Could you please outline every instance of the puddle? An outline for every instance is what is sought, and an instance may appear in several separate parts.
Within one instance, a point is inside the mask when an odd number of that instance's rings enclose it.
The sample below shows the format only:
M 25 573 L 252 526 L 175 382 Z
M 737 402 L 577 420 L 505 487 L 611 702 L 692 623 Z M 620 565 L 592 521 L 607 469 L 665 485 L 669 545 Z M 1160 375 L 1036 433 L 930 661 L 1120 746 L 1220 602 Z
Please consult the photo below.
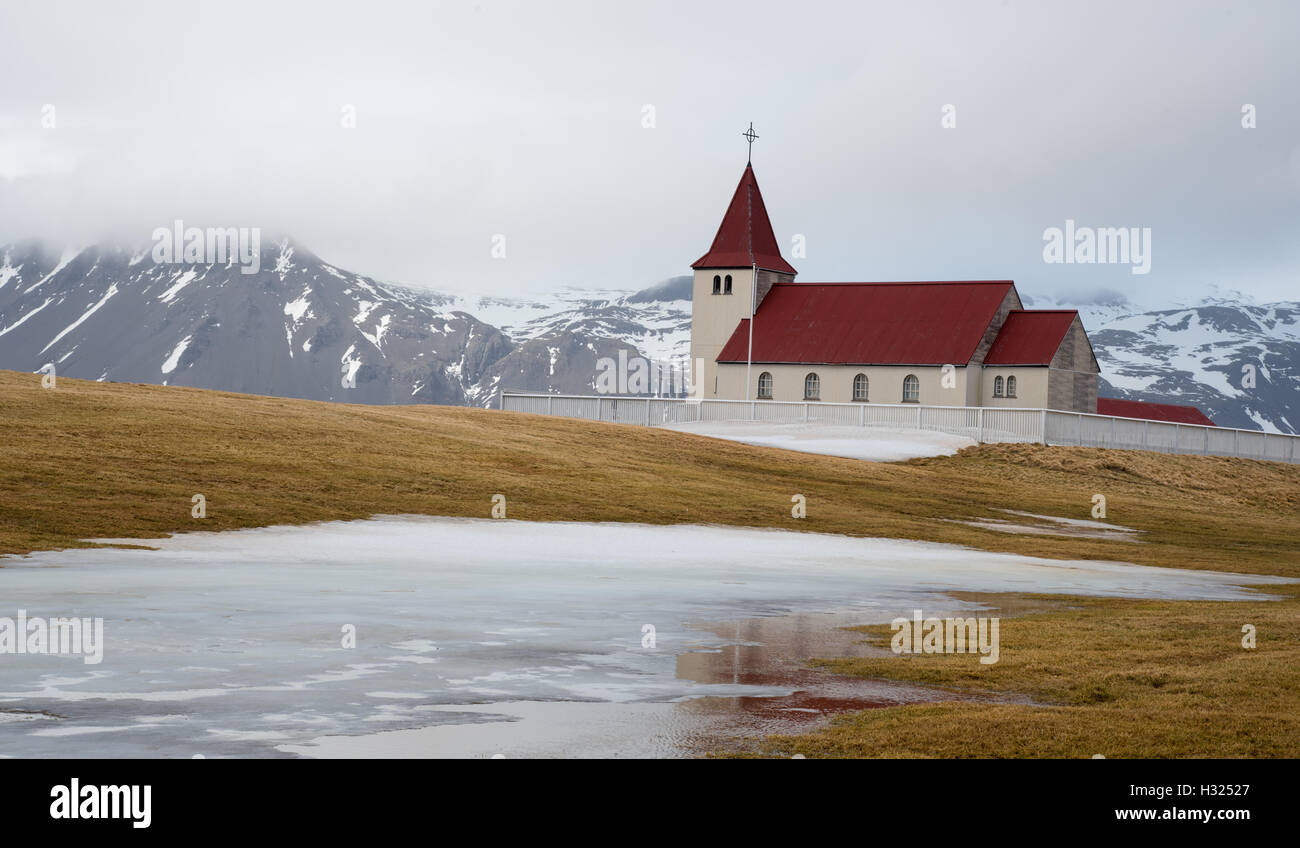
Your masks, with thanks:
M 0 752 L 21 757 L 533 756 L 688 756 L 774 733 L 813 727 L 837 712 L 935 699 L 936 692 L 919 687 L 843 678 L 803 667 L 808 658 L 860 655 L 879 650 L 836 628 L 849 624 L 882 623 L 921 607 L 929 616 L 977 608 L 944 592 L 1021 592 L 1211 600 L 1268 597 L 1244 585 L 1289 582 L 1275 577 L 1145 567 L 1115 562 L 1050 560 L 938 544 L 746 528 L 387 517 L 361 521 L 178 536 L 156 541 L 157 550 L 79 549 L 8 560 L 0 571 L 0 616 L 103 618 L 103 662 L 87 665 L 79 655 L 5 655 L 0 671 Z M 643 646 L 648 625 L 657 641 Z
M 1137 535 L 1145 531 L 1097 521 L 1057 517 L 999 508 L 999 512 L 1034 520 L 1030 522 L 1019 522 L 1003 519 L 981 519 L 965 520 L 949 519 L 954 522 L 992 531 L 1016 534 L 1057 536 L 1074 538 L 1106 540 L 1137 543 L 1142 541 Z
M 303 745 L 280 746 L 280 751 L 311 757 L 344 758 L 535 758 L 544 757 L 619 758 L 680 758 L 731 750 L 753 750 L 766 735 L 810 732 L 840 713 L 941 700 L 1030 703 L 1020 696 L 976 695 L 888 681 L 851 678 L 808 667 L 808 659 L 890 655 L 888 650 L 863 643 L 863 634 L 842 629 L 863 623 L 861 614 L 814 613 L 696 625 L 723 641 L 718 647 L 686 651 L 676 656 L 675 677 L 713 689 L 724 688 L 765 694 L 710 695 L 656 703 L 513 701 L 432 709 L 439 723 L 426 727 L 361 735 L 321 737 Z M 940 616 L 950 613 L 940 603 L 957 604 L 952 599 L 937 599 L 927 607 Z

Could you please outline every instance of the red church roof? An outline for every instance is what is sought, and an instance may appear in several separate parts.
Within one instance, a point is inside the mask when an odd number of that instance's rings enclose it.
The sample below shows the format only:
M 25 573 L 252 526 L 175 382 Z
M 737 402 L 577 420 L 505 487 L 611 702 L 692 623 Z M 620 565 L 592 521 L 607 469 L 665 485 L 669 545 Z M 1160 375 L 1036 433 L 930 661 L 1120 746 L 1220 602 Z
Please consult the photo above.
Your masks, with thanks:
M 1194 406 L 1153 403 L 1139 401 L 1098 397 L 1097 402 L 1097 414 L 1102 415 L 1197 425 L 1216 426 L 1214 422 Z
M 748 268 L 755 265 L 759 268 L 793 275 L 798 272 L 782 257 L 751 165 L 747 165 L 709 251 L 690 266 L 695 269 L 710 268 Z
M 1077 310 L 1039 310 L 1031 311 L 1015 310 L 1009 313 L 983 363 L 987 365 L 1049 365 L 1077 314 Z
M 776 283 L 759 305 L 754 325 L 752 361 L 761 363 L 963 365 L 970 361 L 1013 282 L 1009 281 L 971 281 L 965 282 L 881 283 Z M 746 362 L 749 342 L 748 319 L 742 319 L 718 357 L 717 362 Z

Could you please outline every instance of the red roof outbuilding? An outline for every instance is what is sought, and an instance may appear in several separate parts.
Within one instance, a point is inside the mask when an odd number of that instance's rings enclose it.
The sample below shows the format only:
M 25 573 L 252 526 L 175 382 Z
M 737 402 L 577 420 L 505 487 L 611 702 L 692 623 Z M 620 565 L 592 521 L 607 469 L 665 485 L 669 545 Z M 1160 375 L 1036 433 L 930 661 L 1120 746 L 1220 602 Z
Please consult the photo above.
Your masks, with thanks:
M 794 275 L 798 272 L 782 257 L 752 167 L 747 165 L 709 251 L 692 265 L 692 269 L 725 268 L 756 268 Z
M 1097 402 L 1097 414 L 1119 417 L 1209 426 L 1216 426 L 1213 421 L 1194 406 L 1154 403 L 1140 401 L 1098 397 Z

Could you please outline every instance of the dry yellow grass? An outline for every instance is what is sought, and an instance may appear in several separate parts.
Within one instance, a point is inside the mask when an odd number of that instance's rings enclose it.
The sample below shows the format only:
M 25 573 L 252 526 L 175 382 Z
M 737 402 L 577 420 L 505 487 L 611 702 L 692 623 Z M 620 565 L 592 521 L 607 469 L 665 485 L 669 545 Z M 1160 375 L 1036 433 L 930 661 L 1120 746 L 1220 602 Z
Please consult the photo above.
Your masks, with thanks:
M 999 663 L 981 666 L 973 655 L 905 655 L 826 661 L 821 665 L 846 674 L 903 680 L 968 691 L 1015 692 L 1030 695 L 1038 705 L 941 703 L 867 711 L 837 719 L 826 729 L 806 736 L 772 738 L 765 749 L 769 754 L 844 757 L 1084 757 L 1300 757 L 1300 586 L 1289 585 L 1268 590 L 1288 597 L 1285 601 L 1169 602 L 1029 596 L 1035 601 L 1058 609 L 1001 620 Z M 1003 609 L 1020 598 L 969 594 L 961 596 Z M 1256 648 L 1243 648 L 1243 624 L 1256 626 Z M 869 627 L 870 641 L 888 645 L 889 628 Z
M 464 408 L 350 406 L 163 387 L 60 380 L 56 389 L 41 389 L 38 375 L 0 371 L 0 554 L 83 545 L 94 537 L 154 538 L 172 533 L 406 513 L 487 517 L 493 493 L 507 494 L 511 519 L 731 524 L 926 540 L 1056 558 L 1111 559 L 1154 565 L 1300 576 L 1300 467 L 1244 460 L 1023 445 L 980 446 L 954 456 L 885 464 L 793 453 L 644 428 Z M 1048 706 L 941 704 L 869 711 L 809 737 L 775 741 L 770 753 L 870 756 L 1298 755 L 1300 600 L 1233 605 L 1077 600 L 1066 608 L 1003 622 L 1001 663 L 970 668 L 971 657 L 889 657 L 836 664 L 840 672 L 1030 694 Z M 1089 519 L 1093 493 L 1106 494 L 1110 521 L 1145 531 L 1143 543 L 1005 535 L 952 521 L 999 516 L 998 508 Z M 1247 621 L 1260 627 L 1259 650 L 1241 650 L 1239 627 Z M 808 497 L 808 519 L 790 518 L 791 494 Z M 207 497 L 208 518 L 191 518 L 191 496 Z
M 983 446 L 949 457 L 887 465 L 788 452 L 645 428 L 453 407 L 366 407 L 142 385 L 106 384 L 60 378 L 56 389 L 41 389 L 38 375 L 0 371 L 0 554 L 73 546 L 95 537 L 153 538 L 172 533 L 406 513 L 487 517 L 492 493 L 507 494 L 510 517 L 528 520 L 699 522 L 920 539 L 1059 558 L 1104 558 L 1173 566 L 1300 575 L 1300 467 L 1276 463 L 1034 446 Z M 1087 519 L 1093 493 L 1106 493 L 1111 521 L 1147 531 L 1141 546 L 1112 541 L 1009 536 L 948 521 L 995 516 L 999 507 Z M 808 519 L 790 518 L 791 495 L 808 497 Z M 191 519 L 191 497 L 198 492 L 207 497 L 207 519 Z

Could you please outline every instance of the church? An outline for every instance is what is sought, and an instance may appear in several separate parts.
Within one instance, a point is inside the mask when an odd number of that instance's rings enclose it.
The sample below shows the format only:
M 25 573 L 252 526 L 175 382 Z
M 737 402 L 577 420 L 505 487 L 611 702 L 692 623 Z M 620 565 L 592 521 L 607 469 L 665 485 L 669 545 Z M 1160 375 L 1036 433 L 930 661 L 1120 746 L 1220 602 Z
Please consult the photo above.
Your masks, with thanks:
M 697 398 L 1037 408 L 1096 413 L 1099 366 L 1076 310 L 1024 310 L 1013 281 L 883 282 L 794 282 L 798 271 L 782 256 L 751 164 L 747 164 L 709 250 L 694 263 L 691 357 L 696 366 Z

